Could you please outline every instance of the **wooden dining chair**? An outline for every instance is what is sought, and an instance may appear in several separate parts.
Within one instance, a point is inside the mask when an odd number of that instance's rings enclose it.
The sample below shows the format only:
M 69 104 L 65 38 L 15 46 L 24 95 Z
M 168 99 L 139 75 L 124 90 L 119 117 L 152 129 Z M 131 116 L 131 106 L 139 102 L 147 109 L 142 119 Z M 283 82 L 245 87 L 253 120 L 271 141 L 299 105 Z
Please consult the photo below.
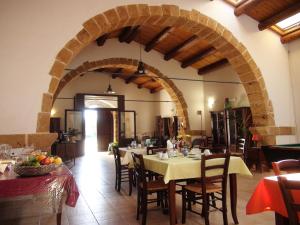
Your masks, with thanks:
M 157 180 L 149 180 L 148 177 L 147 172 L 144 165 L 143 155 L 134 153 L 132 153 L 133 161 L 134 165 L 134 169 L 137 181 L 137 215 L 136 219 L 139 220 L 139 215 L 141 211 L 142 215 L 142 225 L 146 225 L 147 211 L 147 205 L 150 203 L 157 203 L 157 201 L 161 201 L 159 205 L 161 205 L 163 209 L 164 210 L 167 205 L 167 197 L 168 185 L 164 183 L 165 182 L 161 179 Z M 151 198 L 150 200 L 147 196 L 153 193 L 157 193 L 157 198 L 155 199 Z M 165 196 L 163 198 L 159 197 L 161 196 Z
M 300 160 L 298 159 L 287 159 L 285 160 L 278 161 L 276 162 L 272 162 L 272 167 L 275 175 L 281 175 L 285 173 L 300 173 Z
M 168 150 L 165 148 L 151 147 L 147 147 L 146 152 L 147 150 L 147 155 L 154 155 L 159 152 L 163 152 Z
M 186 221 L 186 212 L 187 210 L 192 212 L 203 216 L 205 220 L 205 225 L 209 225 L 209 211 L 210 207 L 220 210 L 223 214 L 223 219 L 224 225 L 228 225 L 227 212 L 226 195 L 227 189 L 227 185 L 228 169 L 230 157 L 229 153 L 224 154 L 216 154 L 205 156 L 204 154 L 201 159 L 201 178 L 195 183 L 188 184 L 182 188 L 182 223 L 184 224 Z M 202 205 L 202 213 L 194 210 L 191 203 L 197 203 Z M 216 203 L 217 199 L 222 202 L 222 206 L 218 207 Z M 213 199 L 211 197 L 213 193 Z
M 231 151 L 231 155 L 234 156 L 241 157 L 244 161 L 246 160 L 246 156 L 245 152 L 246 154 L 245 148 L 246 142 L 245 138 L 238 138 L 236 144 L 236 149 L 235 147 L 234 151 Z
M 129 188 L 129 196 L 130 196 L 132 192 L 133 178 L 133 172 L 131 168 L 130 169 L 128 164 L 123 164 L 122 165 L 120 152 L 118 147 L 114 146 L 112 148 L 114 157 L 115 165 L 115 170 L 116 174 L 115 175 L 115 188 L 119 193 L 121 189 L 121 183 L 126 182 L 128 182 Z
M 287 180 L 287 178 L 283 176 L 278 176 L 278 182 L 284 201 L 286 208 L 288 213 L 289 225 L 300 225 L 300 222 L 298 218 L 298 213 L 300 213 L 300 203 L 296 203 L 294 197 L 295 196 L 291 193 L 294 191 L 300 191 L 300 181 L 291 180 Z

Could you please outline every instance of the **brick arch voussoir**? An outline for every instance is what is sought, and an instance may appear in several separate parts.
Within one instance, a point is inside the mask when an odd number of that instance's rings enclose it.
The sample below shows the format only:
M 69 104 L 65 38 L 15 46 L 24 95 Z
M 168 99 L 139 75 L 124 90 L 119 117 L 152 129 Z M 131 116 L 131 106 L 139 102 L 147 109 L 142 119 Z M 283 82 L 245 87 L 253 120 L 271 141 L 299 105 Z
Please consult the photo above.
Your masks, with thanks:
M 262 127 L 275 126 L 273 109 L 266 90 L 263 78 L 259 69 L 245 47 L 235 38 L 233 34 L 219 23 L 196 10 L 189 11 L 182 9 L 175 5 L 160 5 L 150 6 L 146 4 L 133 4 L 127 5 L 119 6 L 99 14 L 84 22 L 83 27 L 59 52 L 50 71 L 51 79 L 49 86 L 48 93 L 44 93 L 42 103 L 42 109 L 38 116 L 37 127 L 37 132 L 48 132 L 43 122 L 50 118 L 50 113 L 42 110 L 48 110 L 53 101 L 49 101 L 49 95 L 53 95 L 53 100 L 57 95 L 57 90 L 61 90 L 60 81 L 66 67 L 80 51 L 98 37 L 106 33 L 122 27 L 146 24 L 153 25 L 180 27 L 197 35 L 210 43 L 226 57 L 242 81 L 248 96 L 255 126 Z M 188 111 L 184 106 L 182 112 Z M 167 85 L 173 85 L 166 83 Z

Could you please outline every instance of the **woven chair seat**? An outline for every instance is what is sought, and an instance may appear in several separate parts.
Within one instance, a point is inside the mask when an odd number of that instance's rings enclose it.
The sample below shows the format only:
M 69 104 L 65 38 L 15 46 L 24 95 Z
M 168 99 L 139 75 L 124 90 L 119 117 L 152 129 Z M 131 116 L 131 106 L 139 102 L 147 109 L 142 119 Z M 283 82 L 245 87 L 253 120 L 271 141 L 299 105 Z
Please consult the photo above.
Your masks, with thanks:
M 145 188 L 149 191 L 153 191 L 153 192 L 162 190 L 166 190 L 168 189 L 168 185 L 166 184 L 161 180 L 155 180 L 147 182 L 147 187 Z M 140 183 L 140 187 L 143 188 L 144 188 L 143 185 L 143 183 Z
M 202 193 L 202 189 L 201 184 L 197 183 L 193 184 L 190 184 L 185 186 L 185 189 L 192 192 L 200 194 Z M 206 184 L 206 192 L 209 193 L 217 192 L 222 190 L 222 187 L 219 185 L 211 183 L 207 183 L 209 184 Z

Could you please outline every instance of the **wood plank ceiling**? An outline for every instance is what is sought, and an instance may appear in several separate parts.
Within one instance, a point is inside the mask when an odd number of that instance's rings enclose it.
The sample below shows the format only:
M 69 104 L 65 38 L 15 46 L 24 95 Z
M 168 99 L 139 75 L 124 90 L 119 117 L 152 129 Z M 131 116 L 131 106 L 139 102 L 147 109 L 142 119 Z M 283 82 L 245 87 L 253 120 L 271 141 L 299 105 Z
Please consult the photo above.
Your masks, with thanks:
M 192 67 L 198 70 L 198 74 L 202 75 L 220 68 L 229 64 L 226 58 L 219 52 L 205 41 L 191 33 L 181 29 L 172 27 L 165 27 L 144 25 L 142 26 L 126 27 L 103 35 L 96 40 L 98 46 L 100 47 L 104 45 L 107 39 L 116 38 L 122 43 L 130 43 L 134 41 L 142 45 L 145 51 L 150 51 L 155 50 L 161 53 L 166 61 L 174 59 L 180 63 L 182 68 Z M 223 0 L 235 6 L 234 12 L 236 16 L 246 14 L 259 22 L 258 26 L 261 31 L 269 27 L 281 35 L 281 41 L 285 43 L 300 37 L 300 29 L 299 25 L 291 30 L 283 30 L 273 25 L 279 21 L 300 11 L 300 0 Z M 107 68 L 101 72 L 106 72 L 111 74 L 113 78 L 120 78 L 124 80 L 126 84 L 135 83 L 138 88 L 148 88 L 152 94 L 163 89 L 160 83 L 146 74 L 137 76 L 134 71 L 122 68 Z
M 297 24 L 293 27 L 289 29 L 282 29 L 275 24 L 283 20 L 300 12 L 300 0 L 224 0 L 229 3 L 235 7 L 234 12 L 235 16 L 239 16 L 243 14 L 247 15 L 255 20 L 259 22 L 258 29 L 262 31 L 263 30 L 269 28 L 271 29 L 280 35 L 281 41 L 283 44 L 300 38 L 300 23 Z
M 154 50 L 155 50 L 161 53 L 166 61 L 174 59 L 180 62 L 182 68 L 186 68 L 190 66 L 198 70 L 198 75 L 203 75 L 207 73 L 218 69 L 229 64 L 226 58 L 223 57 L 216 49 L 200 38 L 190 33 L 178 28 L 143 25 L 144 26 L 126 27 L 108 34 L 104 34 L 96 40 L 98 46 L 100 47 L 104 45 L 106 40 L 112 38 L 117 38 L 122 43 L 127 43 L 129 44 L 134 41 L 142 45 L 144 50 L 148 52 Z M 115 68 L 111 68 L 101 72 L 110 72 L 113 78 L 122 78 L 127 84 L 132 82 L 136 84 L 138 88 L 148 88 L 152 94 L 163 89 L 159 82 L 152 78 L 146 75 L 137 76 L 133 70 L 131 71 L 127 69 L 117 68 L 117 73 Z

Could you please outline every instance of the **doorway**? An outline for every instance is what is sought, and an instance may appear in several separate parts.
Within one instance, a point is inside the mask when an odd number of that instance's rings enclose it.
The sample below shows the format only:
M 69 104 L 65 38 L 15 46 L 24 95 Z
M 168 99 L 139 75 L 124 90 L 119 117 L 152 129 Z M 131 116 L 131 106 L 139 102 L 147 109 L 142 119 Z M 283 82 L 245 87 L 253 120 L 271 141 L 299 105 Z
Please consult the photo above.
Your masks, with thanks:
M 85 135 L 84 144 L 85 154 L 89 155 L 94 153 L 98 151 L 97 131 L 97 128 L 98 114 L 97 110 L 86 109 L 85 111 L 84 109 L 84 117 L 85 131 Z
M 113 142 L 114 136 L 114 123 L 113 114 L 111 110 L 107 109 L 98 109 L 97 112 L 98 119 L 97 122 L 97 133 L 98 147 L 98 151 L 107 151 L 109 144 L 109 143 Z

